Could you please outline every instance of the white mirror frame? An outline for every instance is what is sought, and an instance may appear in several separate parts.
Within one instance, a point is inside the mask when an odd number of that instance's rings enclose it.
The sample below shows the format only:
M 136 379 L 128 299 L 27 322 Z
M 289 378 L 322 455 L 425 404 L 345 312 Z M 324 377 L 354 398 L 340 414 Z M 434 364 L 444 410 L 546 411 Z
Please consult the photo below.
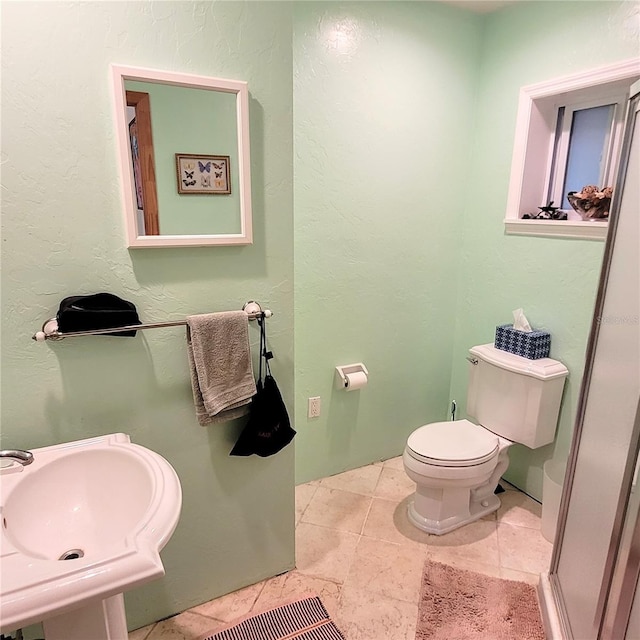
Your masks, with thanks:
M 252 225 L 248 88 L 247 82 L 112 64 L 111 69 L 113 85 L 114 112 L 122 195 L 122 200 L 127 238 L 129 248 L 151 247 L 149 248 L 228 245 L 246 245 L 252 243 Z M 125 84 L 126 80 L 149 82 L 232 93 L 236 94 L 236 105 L 238 142 L 239 194 L 241 225 L 240 234 L 183 235 L 138 235 L 137 224 L 137 214 L 129 138 L 126 120 L 126 95 Z

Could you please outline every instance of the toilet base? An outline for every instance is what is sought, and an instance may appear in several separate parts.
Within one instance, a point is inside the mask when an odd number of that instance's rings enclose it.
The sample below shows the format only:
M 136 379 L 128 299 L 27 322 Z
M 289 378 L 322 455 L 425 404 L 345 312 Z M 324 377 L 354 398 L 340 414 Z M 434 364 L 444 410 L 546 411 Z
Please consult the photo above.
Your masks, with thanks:
M 439 520 L 435 520 L 429 519 L 421 515 L 416 511 L 414 500 L 411 500 L 408 506 L 408 518 L 413 525 L 429 534 L 442 535 L 450 532 L 456 529 L 481 518 L 497 510 L 501 504 L 500 499 L 494 494 L 479 502 L 472 502 L 469 506 L 469 511 L 468 515 L 462 516 L 454 516 Z

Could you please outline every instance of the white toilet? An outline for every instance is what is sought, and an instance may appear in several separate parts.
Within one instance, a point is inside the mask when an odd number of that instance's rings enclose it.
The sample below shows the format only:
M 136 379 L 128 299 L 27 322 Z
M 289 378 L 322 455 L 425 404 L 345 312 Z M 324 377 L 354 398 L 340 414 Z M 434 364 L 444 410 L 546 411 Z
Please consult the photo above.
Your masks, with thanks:
M 491 344 L 470 348 L 469 383 L 467 398 L 467 413 L 477 420 L 479 424 L 464 420 L 431 423 L 419 428 L 409 436 L 403 456 L 405 472 L 418 485 L 408 510 L 409 519 L 417 528 L 432 534 L 444 534 L 497 510 L 501 502 L 493 492 L 509 464 L 508 449 L 512 443 L 519 443 L 533 449 L 549 444 L 554 440 L 563 388 L 568 371 L 563 364 L 550 358 L 532 360 L 497 349 Z

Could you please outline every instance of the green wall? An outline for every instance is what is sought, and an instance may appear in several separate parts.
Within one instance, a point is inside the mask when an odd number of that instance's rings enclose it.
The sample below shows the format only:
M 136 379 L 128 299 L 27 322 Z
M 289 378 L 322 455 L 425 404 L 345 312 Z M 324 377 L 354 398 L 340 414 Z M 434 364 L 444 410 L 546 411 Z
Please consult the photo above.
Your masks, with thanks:
M 395 2 L 346 3 L 302 2 L 294 4 L 294 123 L 296 422 L 299 428 L 296 446 L 296 476 L 298 483 L 400 454 L 410 432 L 425 422 L 446 419 L 453 345 L 458 255 L 473 126 L 482 18 L 439 3 Z M 369 370 L 369 386 L 350 393 L 334 389 L 334 366 L 362 361 Z M 307 397 L 322 397 L 321 417 L 307 419 Z
M 553 455 L 566 460 L 572 433 L 604 242 L 552 238 L 505 236 L 503 221 L 505 215 L 519 91 L 520 86 L 548 80 L 636 56 L 640 53 L 636 2 L 522 2 L 486 17 L 479 77 L 479 95 L 475 105 L 476 121 L 472 170 L 468 179 L 465 219 L 459 234 L 459 273 L 451 397 L 456 399 L 464 411 L 467 375 L 466 349 L 470 346 L 494 341 L 495 325 L 512 321 L 512 310 L 523 307 L 532 326 L 550 331 L 552 335 L 551 356 L 564 362 L 570 371 L 562 407 L 555 450 L 553 445 L 533 451 L 521 446 L 512 447 L 510 454 L 511 464 L 505 477 L 535 497 L 541 499 L 542 463 Z
M 228 457 L 241 427 L 237 422 L 201 428 L 195 418 L 188 371 L 184 328 L 148 330 L 134 339 L 103 337 L 69 339 L 60 343 L 35 344 L 30 337 L 57 309 L 59 301 L 70 294 L 110 291 L 134 302 L 144 322 L 182 319 L 189 314 L 238 309 L 252 298 L 275 311 L 269 323 L 274 372 L 289 406 L 293 408 L 292 167 L 292 73 L 290 5 L 285 3 L 199 2 L 2 2 L 2 447 L 32 448 L 111 432 L 126 432 L 137 443 L 159 452 L 176 468 L 183 487 L 183 511 L 175 533 L 162 554 L 167 576 L 127 594 L 129 625 L 137 627 L 294 566 L 294 448 L 290 447 L 270 459 Z M 180 249 L 126 249 L 118 178 L 109 69 L 110 62 L 248 81 L 250 97 L 254 242 L 253 246 Z M 250 333 L 256 355 L 258 334 L 252 322 Z
M 571 369 L 559 423 L 557 457 L 567 457 L 603 247 L 602 242 L 505 236 L 504 225 L 519 87 L 638 55 L 637 2 L 521 2 L 491 14 L 477 15 L 435 2 L 299 3 L 294 5 L 294 123 L 296 422 L 299 428 L 296 452 L 296 478 L 299 483 L 401 453 L 408 433 L 425 422 L 446 419 L 450 400 L 457 400 L 460 418 L 465 415 L 467 373 L 466 350 L 472 345 L 492 342 L 496 325 L 511 321 L 513 308 L 524 307 L 534 325 L 552 332 L 552 354 Z M 512 464 L 506 477 L 535 497 L 541 498 L 542 464 L 555 453 L 553 445 L 533 452 L 517 445 L 511 449 Z M 368 387 L 350 394 L 333 388 L 334 366 L 363 360 L 371 373 Z M 307 397 L 322 397 L 322 417 L 307 419 Z

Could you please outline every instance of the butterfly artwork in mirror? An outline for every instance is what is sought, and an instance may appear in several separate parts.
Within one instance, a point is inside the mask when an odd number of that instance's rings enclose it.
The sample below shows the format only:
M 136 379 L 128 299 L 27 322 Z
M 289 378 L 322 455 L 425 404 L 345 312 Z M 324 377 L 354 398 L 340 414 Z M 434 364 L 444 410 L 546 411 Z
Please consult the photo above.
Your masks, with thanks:
M 133 248 L 252 244 L 252 231 L 248 93 L 247 82 L 140 68 L 111 65 L 123 206 L 128 247 Z
M 202 194 L 218 194 L 225 195 L 231 193 L 230 174 L 230 156 L 205 156 L 193 154 L 175 154 L 177 178 L 177 185 L 178 193 L 183 194 L 193 193 Z

